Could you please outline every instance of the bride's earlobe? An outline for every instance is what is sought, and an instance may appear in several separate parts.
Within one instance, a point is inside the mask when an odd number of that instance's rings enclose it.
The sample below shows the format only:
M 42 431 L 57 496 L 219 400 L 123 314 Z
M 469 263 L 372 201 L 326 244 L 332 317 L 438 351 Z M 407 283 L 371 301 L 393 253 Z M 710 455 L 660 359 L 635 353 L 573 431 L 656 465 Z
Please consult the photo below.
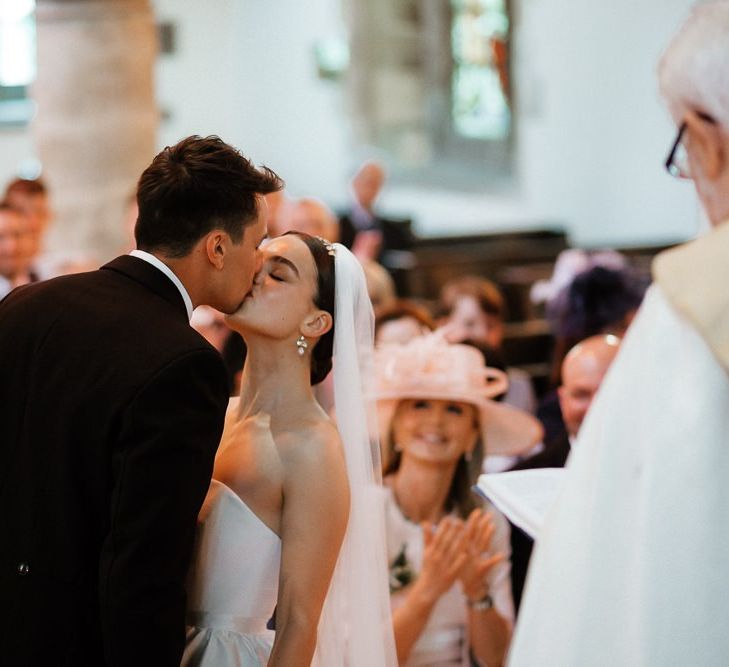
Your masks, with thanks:
M 304 335 L 311 337 L 320 337 L 327 333 L 332 327 L 333 322 L 332 317 L 327 311 L 318 311 L 316 315 L 309 319 L 302 328 Z

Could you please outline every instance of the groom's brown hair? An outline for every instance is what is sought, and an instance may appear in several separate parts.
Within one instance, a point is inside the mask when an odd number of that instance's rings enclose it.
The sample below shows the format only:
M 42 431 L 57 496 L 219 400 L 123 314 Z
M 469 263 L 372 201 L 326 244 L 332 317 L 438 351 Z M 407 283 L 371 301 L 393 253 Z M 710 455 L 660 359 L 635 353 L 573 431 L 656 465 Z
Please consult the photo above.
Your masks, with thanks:
M 138 181 L 137 198 L 139 213 L 135 228 L 135 237 L 138 249 L 150 251 L 157 250 L 171 257 L 181 257 L 187 255 L 198 240 L 214 229 L 219 228 L 227 232 L 235 243 L 241 242 L 245 227 L 255 221 L 257 213 L 257 196 L 277 191 L 283 187 L 283 181 L 271 170 L 266 167 L 258 168 L 236 149 L 215 136 L 202 137 L 193 135 L 161 151 L 143 173 Z

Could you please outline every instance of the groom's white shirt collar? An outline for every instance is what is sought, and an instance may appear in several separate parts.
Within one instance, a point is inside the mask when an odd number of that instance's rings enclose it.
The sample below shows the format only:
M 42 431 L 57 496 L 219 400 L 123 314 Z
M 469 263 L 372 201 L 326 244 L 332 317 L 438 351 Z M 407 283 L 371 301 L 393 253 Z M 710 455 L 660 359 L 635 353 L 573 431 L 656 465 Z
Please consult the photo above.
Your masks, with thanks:
M 192 318 L 193 308 L 191 299 L 187 291 L 182 283 L 172 270 L 157 257 L 147 252 L 141 250 L 135 249 L 128 254 L 147 262 L 158 269 L 170 279 L 180 292 L 187 311 L 188 321 Z

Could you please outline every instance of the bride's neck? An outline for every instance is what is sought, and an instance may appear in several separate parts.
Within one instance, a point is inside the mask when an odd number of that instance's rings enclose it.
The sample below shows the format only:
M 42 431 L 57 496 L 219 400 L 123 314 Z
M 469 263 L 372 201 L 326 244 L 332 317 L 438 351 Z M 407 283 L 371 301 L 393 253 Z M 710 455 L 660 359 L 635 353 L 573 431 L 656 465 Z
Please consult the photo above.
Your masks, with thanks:
M 241 415 L 251 415 L 260 412 L 265 412 L 273 417 L 290 415 L 305 406 L 309 400 L 315 401 L 310 381 L 310 351 L 303 357 L 299 356 L 295 347 L 287 341 L 275 342 L 268 340 L 263 342 L 255 341 L 249 342 L 241 380 L 240 411 Z

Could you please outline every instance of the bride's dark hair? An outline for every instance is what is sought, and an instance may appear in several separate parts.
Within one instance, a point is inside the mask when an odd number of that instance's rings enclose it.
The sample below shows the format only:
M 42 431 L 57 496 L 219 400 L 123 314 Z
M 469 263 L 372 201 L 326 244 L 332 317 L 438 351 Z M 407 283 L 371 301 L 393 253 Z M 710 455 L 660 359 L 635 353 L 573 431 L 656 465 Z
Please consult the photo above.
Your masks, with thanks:
M 329 247 L 321 240 L 303 232 L 291 231 L 284 235 L 293 234 L 302 239 L 307 246 L 314 260 L 317 270 L 317 291 L 314 297 L 314 302 L 317 307 L 329 313 L 332 317 L 332 328 L 320 338 L 312 349 L 310 377 L 312 386 L 323 381 L 332 369 L 332 360 L 335 322 L 334 317 L 335 291 L 335 258 L 329 254 Z

